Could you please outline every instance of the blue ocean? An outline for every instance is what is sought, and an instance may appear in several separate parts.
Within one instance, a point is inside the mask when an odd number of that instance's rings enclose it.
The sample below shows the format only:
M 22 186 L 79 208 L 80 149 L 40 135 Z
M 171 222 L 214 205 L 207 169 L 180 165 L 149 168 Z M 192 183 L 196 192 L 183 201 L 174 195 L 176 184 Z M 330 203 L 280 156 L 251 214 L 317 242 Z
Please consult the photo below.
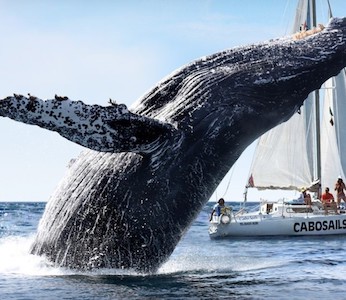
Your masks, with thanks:
M 15 203 L 0 203 L 0 299 L 159 299 L 332 299 L 346 299 L 346 236 L 304 238 L 300 237 L 288 238 L 244 238 L 217 240 L 210 240 L 208 233 L 208 219 L 213 203 L 208 203 L 195 221 L 170 258 L 155 275 L 144 275 L 122 270 L 105 269 L 86 272 L 78 272 L 67 269 L 54 267 L 43 257 L 30 255 L 29 250 L 39 222 L 45 207 L 45 203 Z M 233 208 L 237 209 L 240 203 L 232 203 Z

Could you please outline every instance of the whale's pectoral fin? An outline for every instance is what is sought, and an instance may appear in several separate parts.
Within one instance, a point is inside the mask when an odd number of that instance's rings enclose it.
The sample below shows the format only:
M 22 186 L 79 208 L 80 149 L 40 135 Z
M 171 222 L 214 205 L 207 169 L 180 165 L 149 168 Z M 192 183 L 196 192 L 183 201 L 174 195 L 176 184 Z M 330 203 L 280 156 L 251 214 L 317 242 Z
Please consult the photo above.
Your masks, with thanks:
M 8 97 L 0 100 L 0 116 L 7 117 L 20 122 L 33 125 L 37 125 L 43 128 L 57 132 L 62 136 L 73 142 L 93 150 L 107 152 L 124 152 L 149 153 L 155 150 L 164 141 L 167 134 L 174 129 L 170 124 L 160 122 L 157 120 L 138 115 L 130 112 L 124 104 L 119 105 L 115 104 L 105 107 L 97 105 L 89 105 L 85 104 L 81 101 L 72 101 L 65 97 L 57 97 L 51 100 L 42 100 L 33 96 L 27 97 L 15 94 L 13 97 Z

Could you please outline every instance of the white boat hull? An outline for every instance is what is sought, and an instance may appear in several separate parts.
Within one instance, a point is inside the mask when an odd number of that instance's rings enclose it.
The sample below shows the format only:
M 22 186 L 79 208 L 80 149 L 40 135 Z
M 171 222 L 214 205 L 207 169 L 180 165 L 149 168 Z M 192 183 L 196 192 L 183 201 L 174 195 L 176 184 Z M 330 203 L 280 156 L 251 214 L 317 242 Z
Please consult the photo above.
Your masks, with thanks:
M 237 236 L 276 236 L 280 235 L 287 236 L 318 235 L 327 235 L 346 234 L 346 215 L 341 216 L 337 215 L 336 216 L 316 217 L 305 217 L 287 219 L 281 218 L 283 217 L 269 218 L 272 220 L 264 219 L 254 219 L 250 221 L 244 221 L 232 222 L 228 224 L 215 224 L 211 223 L 209 230 L 210 237 Z
M 303 213 L 291 214 L 292 215 L 276 213 L 271 214 L 253 213 L 238 215 L 239 216 L 231 214 L 229 223 L 223 223 L 221 217 L 214 217 L 209 226 L 209 234 L 211 238 L 215 238 L 231 236 L 307 236 L 330 235 L 346 234 L 346 214 L 336 214 L 324 215 L 322 211 L 320 214 L 315 214 L 311 213 L 307 214 Z

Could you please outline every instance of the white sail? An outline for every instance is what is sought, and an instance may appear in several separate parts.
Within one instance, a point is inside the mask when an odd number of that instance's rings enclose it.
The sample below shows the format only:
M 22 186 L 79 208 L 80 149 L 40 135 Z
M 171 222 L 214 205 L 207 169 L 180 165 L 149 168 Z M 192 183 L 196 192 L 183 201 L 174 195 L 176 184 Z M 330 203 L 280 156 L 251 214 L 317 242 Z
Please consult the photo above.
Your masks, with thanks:
M 333 190 L 337 177 L 340 176 L 345 179 L 344 171 L 346 166 L 346 159 L 344 154 L 346 149 L 346 121 L 345 117 L 346 109 L 346 83 L 345 68 L 339 75 L 328 80 L 324 85 L 325 90 L 324 95 L 323 120 L 321 126 L 321 157 L 322 179 L 322 186 L 327 187 Z
M 258 141 L 250 171 L 251 186 L 261 189 L 292 189 L 298 190 L 303 187 L 309 187 L 315 181 L 321 179 L 322 187 L 329 187 L 332 191 L 338 176 L 345 178 L 346 162 L 346 140 L 346 73 L 344 69 L 338 76 L 327 81 L 324 89 L 324 103 L 322 113 L 323 122 L 319 125 L 319 114 L 315 103 L 316 95 L 313 91 L 305 101 L 300 114 L 296 113 L 290 120 L 281 124 L 265 134 Z M 310 0 L 306 1 L 300 0 L 297 9 L 293 32 L 312 28 L 311 10 L 314 3 Z M 320 160 L 317 140 L 320 135 L 321 146 Z M 317 131 L 320 126 L 320 133 Z
M 310 149 L 315 137 L 310 133 L 314 130 L 314 124 L 311 117 L 313 114 L 314 105 L 313 98 L 310 94 L 301 110 L 300 114 L 296 113 L 291 119 L 279 125 L 262 136 L 258 141 L 250 172 L 253 182 L 253 186 L 259 189 L 299 189 L 303 186 L 309 186 L 313 180 L 313 154 Z M 298 32 L 307 28 L 311 22 L 307 17 L 310 8 L 309 1 L 300 1 L 297 8 L 295 20 L 292 33 Z
M 309 186 L 312 180 L 312 176 L 310 168 L 307 151 L 307 141 L 305 115 L 304 107 L 300 114 L 296 114 L 288 121 L 281 124 L 265 134 L 261 136 L 258 142 L 255 153 L 251 169 L 251 173 L 253 181 L 253 185 L 259 189 L 298 189 L 304 186 Z M 302 134 L 297 133 L 302 132 Z

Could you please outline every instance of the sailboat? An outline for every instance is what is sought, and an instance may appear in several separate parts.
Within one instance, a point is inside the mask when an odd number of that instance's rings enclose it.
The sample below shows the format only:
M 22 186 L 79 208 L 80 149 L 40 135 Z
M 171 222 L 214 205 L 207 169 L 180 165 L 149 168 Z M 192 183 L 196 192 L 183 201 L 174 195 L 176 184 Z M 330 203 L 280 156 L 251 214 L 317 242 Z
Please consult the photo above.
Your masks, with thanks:
M 261 200 L 260 205 L 253 211 L 247 211 L 245 206 L 236 212 L 225 208 L 220 216 L 213 216 L 209 225 L 209 234 L 211 238 L 229 236 L 324 235 L 346 234 L 346 210 L 338 208 L 328 209 L 324 208 L 320 200 L 321 190 L 327 187 L 333 192 L 337 177 L 345 178 L 346 164 L 346 155 L 342 156 L 346 149 L 346 86 L 346 72 L 344 68 L 337 76 L 329 79 L 320 90 L 311 93 L 305 101 L 303 107 L 288 121 L 279 125 L 260 137 L 255 152 L 246 189 L 245 196 L 249 188 L 256 188 L 260 190 L 299 190 L 304 189 L 314 193 L 315 199 L 309 204 L 301 203 L 292 199 L 282 199 L 275 201 Z M 316 6 L 314 0 L 299 0 L 294 23 L 293 33 L 305 31 L 316 27 Z M 320 108 L 320 97 L 323 93 L 323 107 Z M 328 0 L 329 17 L 332 17 L 331 9 Z

